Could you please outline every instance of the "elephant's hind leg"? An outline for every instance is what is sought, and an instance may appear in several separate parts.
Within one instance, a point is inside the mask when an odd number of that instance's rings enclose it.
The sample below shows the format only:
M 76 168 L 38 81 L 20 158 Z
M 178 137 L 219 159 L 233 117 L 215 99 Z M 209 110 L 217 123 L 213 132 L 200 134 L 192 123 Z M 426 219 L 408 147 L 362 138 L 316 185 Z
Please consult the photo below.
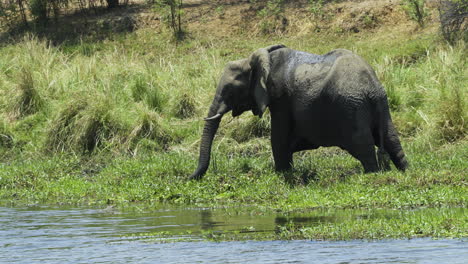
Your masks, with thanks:
M 364 129 L 358 132 L 353 135 L 352 143 L 349 148 L 347 148 L 348 152 L 354 157 L 360 161 L 364 168 L 365 173 L 367 173 L 379 171 L 379 168 L 375 151 L 374 142 L 370 129 Z
M 375 150 L 373 145 L 361 145 L 357 146 L 357 145 L 353 147 L 353 149 L 349 151 L 351 155 L 360 161 L 364 168 L 365 173 L 368 173 L 375 172 L 379 171 L 379 168 L 377 160 L 375 153 Z

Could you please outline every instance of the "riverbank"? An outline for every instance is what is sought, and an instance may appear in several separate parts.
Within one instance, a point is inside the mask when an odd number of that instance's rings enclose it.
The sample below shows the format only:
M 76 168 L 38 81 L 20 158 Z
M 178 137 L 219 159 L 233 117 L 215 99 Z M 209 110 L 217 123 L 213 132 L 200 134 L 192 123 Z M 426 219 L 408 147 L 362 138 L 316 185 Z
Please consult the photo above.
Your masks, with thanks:
M 151 27 L 113 36 L 101 41 L 85 39 L 77 43 L 55 45 L 31 35 L 20 41 L 0 47 L 0 202 L 3 206 L 38 205 L 85 205 L 147 210 L 160 204 L 211 207 L 247 206 L 285 212 L 320 209 L 373 208 L 401 209 L 466 207 L 468 194 L 466 170 L 468 155 L 466 120 L 467 77 L 466 46 L 462 42 L 452 48 L 441 39 L 434 24 L 421 29 L 399 27 L 397 33 L 386 28 L 355 32 L 332 31 L 285 35 L 250 35 L 218 37 L 194 32 L 185 41 L 175 43 L 168 30 L 154 31 Z M 218 79 L 225 64 L 230 61 L 249 56 L 256 49 L 281 42 L 294 49 L 321 54 L 336 48 L 350 49 L 362 56 L 372 65 L 387 91 L 393 118 L 410 164 L 408 171 L 403 173 L 393 168 L 388 172 L 363 174 L 361 164 L 347 153 L 337 148 L 326 148 L 294 154 L 294 171 L 284 174 L 274 172 L 269 137 L 269 116 L 259 119 L 248 112 L 237 118 L 224 117 L 214 143 L 210 169 L 202 181 L 188 181 L 187 177 L 196 169 L 203 120 L 213 96 Z M 466 236 L 466 217 L 461 213 L 430 222 L 439 224 L 453 221 L 462 231 L 453 232 L 454 237 Z M 359 222 L 354 228 L 380 229 L 389 222 L 376 223 Z M 323 225 L 321 235 L 337 233 Z M 454 228 L 450 225 L 442 225 L 448 235 Z M 409 231 L 396 234 L 406 237 Z M 404 222 L 406 216 L 399 218 L 398 223 Z

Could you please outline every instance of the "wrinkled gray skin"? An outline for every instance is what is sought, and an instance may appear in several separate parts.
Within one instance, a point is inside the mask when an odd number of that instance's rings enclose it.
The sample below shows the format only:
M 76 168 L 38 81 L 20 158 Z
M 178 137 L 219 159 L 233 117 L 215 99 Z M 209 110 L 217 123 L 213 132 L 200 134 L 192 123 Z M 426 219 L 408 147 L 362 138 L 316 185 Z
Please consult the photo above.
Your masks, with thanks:
M 208 169 L 212 142 L 223 115 L 231 110 L 234 117 L 248 110 L 261 117 L 266 108 L 270 108 L 271 120 L 271 142 L 276 171 L 282 171 L 290 169 L 292 165 L 292 156 L 294 152 L 317 148 L 321 146 L 337 146 L 347 151 L 361 162 L 366 173 L 389 169 L 389 163 L 383 158 L 387 152 L 398 169 L 404 171 L 408 164 L 390 116 L 386 93 L 371 67 L 360 57 L 347 50 L 334 50 L 324 55 L 316 55 L 290 49 L 282 45 L 275 45 L 265 48 L 259 49 L 248 58 L 228 63 L 221 78 L 204 127 L 201 143 L 198 168 L 189 178 L 200 179 Z M 380 147 L 377 155 L 374 146 Z

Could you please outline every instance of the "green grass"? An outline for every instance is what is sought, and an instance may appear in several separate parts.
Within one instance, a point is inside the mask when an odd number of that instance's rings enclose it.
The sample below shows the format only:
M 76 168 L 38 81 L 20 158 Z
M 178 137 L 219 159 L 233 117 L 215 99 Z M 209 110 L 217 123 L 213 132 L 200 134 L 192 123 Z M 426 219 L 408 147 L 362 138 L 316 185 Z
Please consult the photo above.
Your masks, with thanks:
M 272 168 L 270 154 L 266 152 L 256 157 L 239 154 L 228 156 L 215 155 L 213 167 L 202 182 L 187 181 L 186 177 L 196 166 L 192 156 L 177 150 L 164 153 L 153 150 L 134 158 L 102 156 L 87 159 L 77 156 L 59 156 L 36 158 L 32 160 L 16 161 L 1 165 L 0 171 L 1 200 L 21 204 L 38 204 L 53 203 L 76 204 L 115 204 L 121 206 L 127 206 L 133 203 L 149 207 L 156 203 L 194 204 L 203 206 L 226 205 L 254 205 L 280 209 L 285 211 L 306 208 L 412 208 L 424 206 L 436 207 L 465 206 L 468 193 L 466 186 L 466 167 L 463 161 L 466 150 L 458 146 L 453 146 L 449 149 L 441 150 L 428 154 L 417 154 L 408 148 L 412 169 L 405 173 L 394 170 L 386 173 L 362 174 L 359 163 L 345 153 L 337 150 L 333 153 L 324 149 L 297 157 L 296 170 L 285 176 L 296 179 L 299 184 L 289 184 L 282 175 L 275 173 Z M 301 184 L 304 178 L 308 179 L 308 185 Z
M 468 150 L 466 125 L 467 67 L 464 43 L 452 48 L 442 43 L 433 33 L 381 40 L 371 35 L 318 35 L 315 43 L 304 37 L 276 39 L 272 37 L 227 40 L 196 36 L 175 46 L 165 34 L 155 35 L 148 30 L 142 29 L 128 35 L 98 43 L 88 42 L 73 46 L 52 46 L 31 36 L 16 44 L 0 47 L 0 201 L 16 204 L 114 204 L 125 206 L 137 203 L 147 206 L 162 202 L 182 204 L 217 205 L 249 204 L 284 210 L 307 208 L 397 208 L 466 206 L 467 188 L 466 162 Z M 213 97 L 217 80 L 226 62 L 245 57 L 256 49 L 275 43 L 283 43 L 292 48 L 322 54 L 334 48 L 348 48 L 364 56 L 375 69 L 387 90 L 395 123 L 402 136 L 402 141 L 411 166 L 405 174 L 394 169 L 386 173 L 363 174 L 359 162 L 343 151 L 331 148 L 295 154 L 295 170 L 285 175 L 274 172 L 269 140 L 269 116 L 259 120 L 247 112 L 239 118 L 225 117 L 214 143 L 212 163 L 204 180 L 199 182 L 186 181 L 186 177 L 195 169 L 204 116 Z

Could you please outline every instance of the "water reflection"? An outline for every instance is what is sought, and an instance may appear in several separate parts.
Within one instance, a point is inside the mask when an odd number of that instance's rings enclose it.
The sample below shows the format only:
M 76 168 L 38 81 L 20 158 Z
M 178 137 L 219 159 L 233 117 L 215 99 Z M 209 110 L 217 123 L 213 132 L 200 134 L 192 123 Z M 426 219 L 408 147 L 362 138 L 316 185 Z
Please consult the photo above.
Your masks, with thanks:
M 275 224 L 279 226 L 284 226 L 289 224 L 293 224 L 296 226 L 311 226 L 317 223 L 319 223 L 330 222 L 328 223 L 334 222 L 337 220 L 335 216 L 311 216 L 307 217 L 301 216 L 303 217 L 297 217 L 293 216 L 291 217 L 283 216 L 279 216 L 275 218 Z
M 212 211 L 210 210 L 203 210 L 201 211 L 200 212 L 200 221 L 201 229 L 206 230 L 211 230 L 218 226 L 221 226 L 223 222 L 215 221 L 212 220 Z

